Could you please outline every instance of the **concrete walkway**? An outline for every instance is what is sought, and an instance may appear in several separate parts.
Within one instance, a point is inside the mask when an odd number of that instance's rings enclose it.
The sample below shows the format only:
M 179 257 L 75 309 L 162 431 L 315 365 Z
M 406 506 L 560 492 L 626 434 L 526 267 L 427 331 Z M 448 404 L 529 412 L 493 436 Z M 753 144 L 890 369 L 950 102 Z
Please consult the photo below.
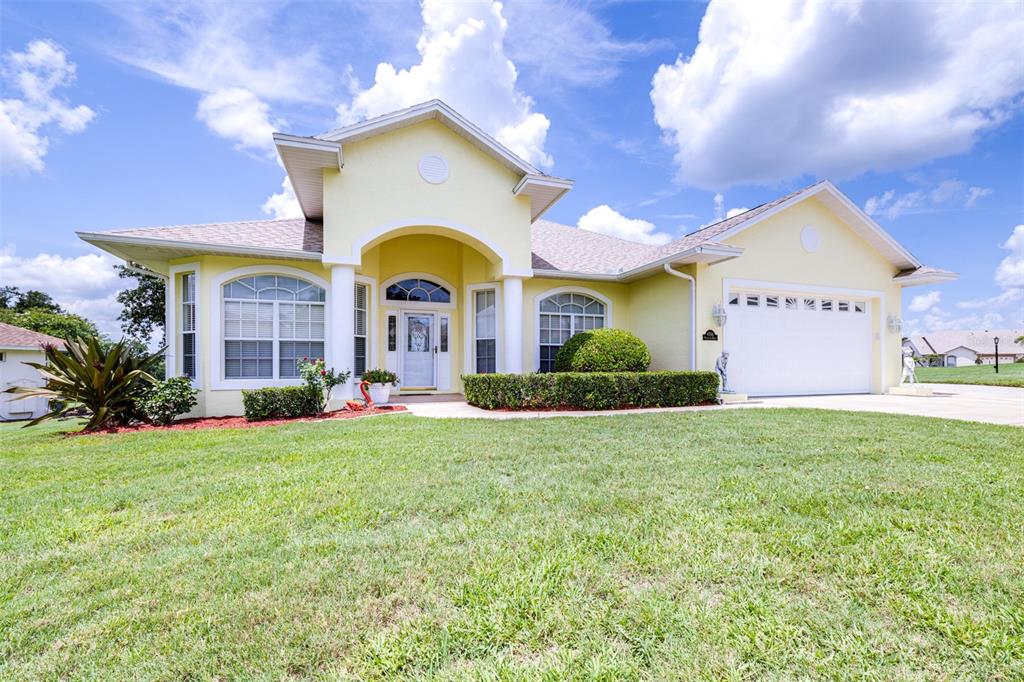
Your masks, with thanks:
M 1024 426 L 1024 389 L 1020 388 L 941 384 L 931 384 L 935 395 L 928 397 L 877 395 L 851 395 L 763 398 L 728 406 L 662 408 L 629 410 L 582 411 L 487 411 L 470 405 L 463 401 L 425 402 L 407 402 L 406 407 L 414 415 L 433 418 L 475 418 L 506 419 L 603 416 L 708 410 L 758 408 L 805 408 L 877 412 L 933 417 L 998 424 Z

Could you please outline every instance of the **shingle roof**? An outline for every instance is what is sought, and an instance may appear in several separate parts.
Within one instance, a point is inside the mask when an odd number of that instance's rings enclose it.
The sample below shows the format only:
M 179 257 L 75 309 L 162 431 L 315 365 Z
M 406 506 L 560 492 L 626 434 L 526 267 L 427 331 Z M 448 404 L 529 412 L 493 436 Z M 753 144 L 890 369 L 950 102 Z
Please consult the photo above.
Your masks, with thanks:
M 1024 354 L 1024 344 L 1015 343 L 1016 338 L 1024 335 L 1024 329 L 1002 329 L 998 330 L 947 330 L 926 333 L 909 337 L 919 352 L 926 353 L 944 354 L 958 347 L 964 347 L 970 349 L 979 354 L 995 354 L 994 338 L 998 337 L 1000 341 L 1000 355 L 1013 353 Z
M 532 226 L 531 241 L 533 268 L 592 274 L 613 274 L 636 267 L 655 260 L 658 255 L 659 248 L 544 220 L 537 220 Z
M 250 247 L 322 253 L 323 244 L 321 223 L 300 218 L 292 219 L 246 221 L 114 230 L 102 234 L 182 242 L 238 247 Z
M 0 348 L 25 348 L 42 347 L 48 345 L 64 346 L 64 341 L 56 337 L 0 322 Z

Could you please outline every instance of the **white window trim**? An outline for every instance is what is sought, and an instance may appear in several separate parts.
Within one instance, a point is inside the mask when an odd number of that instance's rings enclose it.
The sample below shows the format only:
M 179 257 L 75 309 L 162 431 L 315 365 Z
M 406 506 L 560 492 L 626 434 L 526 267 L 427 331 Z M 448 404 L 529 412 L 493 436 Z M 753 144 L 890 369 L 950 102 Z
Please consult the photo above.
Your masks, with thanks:
M 377 316 L 375 303 L 377 294 L 377 282 L 376 278 L 356 274 L 354 278 L 355 283 L 368 286 L 367 299 L 367 370 L 378 368 L 377 346 L 376 339 L 378 330 L 376 326 L 377 322 Z M 354 352 L 352 360 L 354 371 Z
M 613 328 L 613 308 L 612 301 L 606 296 L 592 289 L 578 286 L 565 286 L 550 289 L 538 294 L 534 298 L 534 309 L 533 320 L 534 324 L 533 347 L 533 367 L 528 371 L 535 372 L 540 370 L 540 306 L 542 301 L 551 296 L 563 293 L 578 293 L 590 296 L 602 302 L 605 306 L 605 328 Z
M 168 274 L 165 303 L 166 316 L 165 329 L 167 349 L 165 353 L 165 375 L 175 377 L 182 376 L 182 356 L 177 352 L 182 332 L 181 310 L 176 301 L 179 277 L 183 274 L 194 273 L 196 280 L 195 293 L 196 297 L 195 304 L 196 333 L 195 354 L 196 376 L 192 381 L 193 388 L 201 389 L 203 385 L 203 354 L 201 346 L 203 336 L 202 299 L 202 288 L 203 282 L 200 262 L 192 262 L 181 264 L 171 265 Z
M 423 309 L 421 310 L 453 309 L 457 308 L 457 289 L 444 279 L 435 274 L 420 272 L 405 272 L 387 279 L 379 286 L 379 305 L 392 308 Z M 404 279 L 424 279 L 432 281 L 442 286 L 449 291 L 450 303 L 444 303 L 409 301 L 399 301 L 386 299 L 386 291 L 389 286 Z
M 465 286 L 465 299 L 466 303 L 464 333 L 464 361 L 463 365 L 465 374 L 476 374 L 475 329 L 475 292 L 483 290 L 495 290 L 496 320 L 496 371 L 500 373 L 505 371 L 502 332 L 504 328 L 504 317 L 502 284 L 498 282 L 473 284 Z
M 324 289 L 325 329 L 324 339 L 325 363 L 330 367 L 337 365 L 332 357 L 331 334 L 331 291 L 329 281 L 309 271 L 287 266 L 271 265 L 256 265 L 233 269 L 221 274 L 211 280 L 208 290 L 211 303 L 209 356 L 210 360 L 210 390 L 241 390 L 271 387 L 301 385 L 301 378 L 278 379 L 226 379 L 223 375 L 223 299 L 220 291 L 224 284 L 235 279 L 256 275 L 281 275 L 294 277 L 314 284 Z M 278 321 L 275 316 L 275 337 L 273 341 L 280 341 L 276 333 Z M 274 361 L 277 362 L 277 347 L 275 343 Z M 348 365 L 353 361 L 349 358 Z M 279 370 L 275 367 L 275 374 Z

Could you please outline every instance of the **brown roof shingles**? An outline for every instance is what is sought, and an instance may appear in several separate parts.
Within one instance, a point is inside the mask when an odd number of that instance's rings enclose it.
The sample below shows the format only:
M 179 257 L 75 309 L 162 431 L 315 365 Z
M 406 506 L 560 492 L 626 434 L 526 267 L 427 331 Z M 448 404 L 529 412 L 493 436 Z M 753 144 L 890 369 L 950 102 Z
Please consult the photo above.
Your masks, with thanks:
M 248 221 L 116 230 L 103 233 L 110 235 L 235 247 L 247 247 L 321 253 L 323 248 L 323 234 L 322 223 L 299 218 L 293 219 Z
M 64 346 L 64 341 L 56 337 L 0 322 L 0 348 L 41 348 L 48 345 Z

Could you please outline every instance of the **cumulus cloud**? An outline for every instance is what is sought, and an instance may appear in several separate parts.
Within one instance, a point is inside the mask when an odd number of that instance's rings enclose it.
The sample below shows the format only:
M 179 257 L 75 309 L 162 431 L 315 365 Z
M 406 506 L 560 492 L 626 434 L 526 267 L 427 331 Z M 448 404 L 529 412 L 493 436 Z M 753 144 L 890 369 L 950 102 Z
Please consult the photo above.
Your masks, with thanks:
M 299 218 L 303 215 L 291 183 L 290 178 L 286 177 L 282 183 L 282 190 L 272 195 L 262 204 L 261 209 L 263 213 L 269 215 L 274 219 Z
M 931 291 L 914 297 L 908 307 L 911 312 L 923 312 L 928 310 L 939 303 L 941 299 L 941 292 L 937 291 Z
M 924 188 L 900 194 L 895 189 L 891 189 L 880 195 L 871 197 L 865 202 L 864 209 L 867 214 L 873 216 L 882 215 L 892 221 L 902 215 L 933 211 L 954 207 L 973 208 L 980 199 L 993 193 L 993 189 L 975 186 L 968 187 L 964 181 L 948 179 L 940 182 L 930 189 Z
M 407 69 L 397 69 L 387 61 L 377 65 L 373 84 L 357 92 L 349 103 L 337 107 L 339 125 L 344 125 L 434 98 L 442 99 L 494 136 L 497 140 L 528 161 L 548 169 L 554 162 L 544 148 L 550 120 L 534 109 L 534 101 L 516 87 L 518 72 L 506 53 L 504 42 L 507 26 L 500 2 L 445 3 L 438 0 L 425 0 L 422 6 L 423 27 L 417 45 L 420 61 Z
M 1001 248 L 1009 250 L 1011 254 L 1003 259 L 997 267 L 995 274 L 996 283 L 1003 287 L 1024 287 L 1024 224 L 1016 226 L 1007 241 L 1001 245 Z
M 39 290 L 51 295 L 57 303 L 70 312 L 81 315 L 95 322 L 101 331 L 117 338 L 121 334 L 120 323 L 117 319 L 122 307 L 116 302 L 116 294 L 125 287 L 125 280 L 119 279 L 113 267 L 121 261 L 103 251 L 72 257 L 43 253 L 27 258 L 18 256 L 12 245 L 0 249 L 0 270 L 3 274 L 3 283 L 24 290 Z
M 6 90 L 19 93 L 19 97 L 0 100 L 0 157 L 4 172 L 42 171 L 49 146 L 48 134 L 56 129 L 69 134 L 83 131 L 95 116 L 95 111 L 84 105 L 72 105 L 55 94 L 56 89 L 70 86 L 76 78 L 76 65 L 68 59 L 68 54 L 60 45 L 48 40 L 37 40 L 28 44 L 23 52 L 9 52 L 5 55 L 2 72 Z
M 653 78 L 651 95 L 656 121 L 675 148 L 680 182 L 712 190 L 740 183 L 772 183 L 805 175 L 845 177 L 871 170 L 891 170 L 970 150 L 980 133 L 1008 120 L 1024 85 L 1018 46 L 1024 42 L 1024 17 L 1017 2 L 965 3 L 817 2 L 813 0 L 788 3 L 727 2 L 713 0 L 705 12 L 694 54 L 661 66 Z
M 253 150 L 272 155 L 274 154 L 273 132 L 282 128 L 286 125 L 285 121 L 270 117 L 269 106 L 250 91 L 242 88 L 225 88 L 203 96 L 198 104 L 197 117 L 218 135 L 236 142 L 235 148 L 241 151 Z
M 1012 303 L 1024 300 L 1024 289 L 1020 288 L 1010 288 L 995 296 L 982 299 L 975 299 L 959 302 L 955 305 L 961 309 L 974 309 L 1000 307 Z
M 671 235 L 663 232 L 657 232 L 654 224 L 645 220 L 627 218 L 607 205 L 601 205 L 591 209 L 578 220 L 577 226 L 582 229 L 616 237 L 631 241 L 655 245 L 663 245 L 671 241 Z

